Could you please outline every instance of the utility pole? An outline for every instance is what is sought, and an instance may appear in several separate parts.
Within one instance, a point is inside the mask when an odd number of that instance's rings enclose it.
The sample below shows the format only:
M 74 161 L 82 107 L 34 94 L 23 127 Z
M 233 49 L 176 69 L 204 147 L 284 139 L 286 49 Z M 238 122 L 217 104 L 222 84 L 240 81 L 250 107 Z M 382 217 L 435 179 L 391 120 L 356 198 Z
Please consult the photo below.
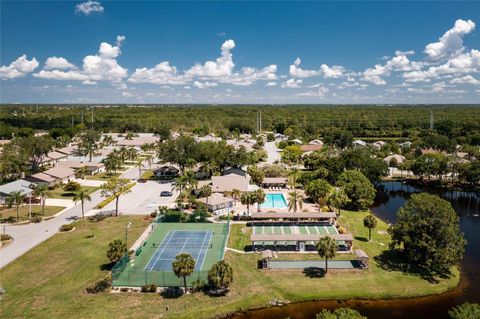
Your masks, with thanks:
M 261 134 L 262 130 L 262 116 L 261 109 L 258 111 L 260 112 L 259 115 L 259 131 Z
M 91 111 L 91 121 L 93 127 L 94 119 L 94 110 L 92 106 Z
M 81 112 L 81 122 L 83 125 L 84 119 L 83 109 Z
M 74 125 L 74 115 L 72 115 L 71 124 L 73 129 Z
M 433 111 L 430 111 L 430 129 L 433 130 L 434 126 L 434 122 Z

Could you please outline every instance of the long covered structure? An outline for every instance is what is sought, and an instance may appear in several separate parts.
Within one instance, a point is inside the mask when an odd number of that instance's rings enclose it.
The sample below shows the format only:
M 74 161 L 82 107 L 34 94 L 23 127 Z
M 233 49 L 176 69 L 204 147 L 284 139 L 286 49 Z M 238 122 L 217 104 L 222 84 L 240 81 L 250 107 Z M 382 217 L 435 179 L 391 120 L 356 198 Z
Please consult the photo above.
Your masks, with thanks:
M 256 212 L 251 215 L 252 220 L 265 222 L 266 221 L 290 221 L 294 220 L 301 221 L 324 221 L 328 222 L 333 225 L 337 224 L 336 223 L 337 216 L 335 212 L 281 212 Z
M 353 234 L 326 234 L 322 235 L 316 234 L 291 234 L 252 234 L 250 238 L 254 250 L 262 251 L 267 249 L 275 251 L 298 251 L 302 252 L 309 251 L 316 251 L 316 245 L 321 237 L 328 236 L 335 240 L 338 246 L 338 251 L 351 251 L 353 240 Z

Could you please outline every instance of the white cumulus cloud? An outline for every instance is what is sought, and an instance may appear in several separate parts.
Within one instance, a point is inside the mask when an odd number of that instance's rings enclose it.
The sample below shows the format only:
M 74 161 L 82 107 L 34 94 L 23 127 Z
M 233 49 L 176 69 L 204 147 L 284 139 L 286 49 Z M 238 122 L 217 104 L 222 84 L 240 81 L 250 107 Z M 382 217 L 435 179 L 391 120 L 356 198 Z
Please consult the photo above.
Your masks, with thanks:
M 466 21 L 461 19 L 458 19 L 453 27 L 446 32 L 440 37 L 438 42 L 431 43 L 426 46 L 424 52 L 433 60 L 437 60 L 454 56 L 459 54 L 463 52 L 464 48 L 463 43 L 463 36 L 473 31 L 475 27 L 475 23 L 470 20 Z
M 343 75 L 345 69 L 341 66 L 337 66 L 335 65 L 331 67 L 323 63 L 318 70 L 305 70 L 300 67 L 301 60 L 298 56 L 297 58 L 289 68 L 289 72 L 290 76 L 300 78 L 305 78 L 318 76 L 322 76 L 325 78 L 337 78 Z
M 292 78 L 288 80 L 281 85 L 282 88 L 299 88 L 300 86 L 303 82 L 303 80 L 299 79 L 297 79 L 297 80 Z
M 18 57 L 15 61 L 11 62 L 9 66 L 0 66 L 0 78 L 5 79 L 12 79 L 25 76 L 25 75 L 34 71 L 39 65 L 38 61 L 34 57 L 29 61 L 27 57 L 24 53 L 22 56 Z
M 66 59 L 62 57 L 58 57 L 54 56 L 47 58 L 47 59 L 44 64 L 44 68 L 45 70 L 58 69 L 75 69 L 76 67 Z

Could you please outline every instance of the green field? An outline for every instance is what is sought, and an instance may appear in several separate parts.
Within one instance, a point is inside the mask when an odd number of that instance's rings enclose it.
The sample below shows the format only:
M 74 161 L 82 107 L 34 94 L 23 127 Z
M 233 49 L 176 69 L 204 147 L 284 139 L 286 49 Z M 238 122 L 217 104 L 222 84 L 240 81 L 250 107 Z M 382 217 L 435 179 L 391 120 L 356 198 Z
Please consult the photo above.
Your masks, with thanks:
M 46 194 L 46 197 L 51 198 L 68 199 L 73 198 L 74 194 L 74 192 L 69 191 L 65 191 L 61 188 L 57 188 L 53 190 L 49 190 Z M 99 187 L 89 186 L 82 186 L 82 189 L 86 191 L 89 195 L 90 194 L 99 189 Z
M 93 295 L 84 293 L 84 289 L 108 274 L 108 260 L 106 253 L 110 240 L 124 238 L 126 222 L 134 223 L 129 230 L 129 238 L 137 238 L 150 223 L 141 216 L 122 216 L 114 218 L 108 218 L 98 223 L 91 223 L 85 220 L 76 223 L 74 232 L 55 235 L 5 267 L 0 270 L 1 285 L 7 292 L 2 296 L 0 318 L 183 318 L 209 318 L 244 309 L 265 307 L 268 301 L 280 298 L 294 302 L 323 299 L 378 298 L 403 298 L 442 293 L 455 287 L 459 281 L 459 273 L 456 268 L 452 277 L 432 283 L 415 274 L 392 270 L 383 270 L 373 259 L 368 271 L 330 271 L 326 277 L 310 278 L 300 270 L 261 270 L 257 268 L 259 254 L 243 254 L 226 251 L 225 260 L 233 266 L 234 278 L 229 294 L 222 297 L 210 297 L 202 293 L 194 293 L 175 299 L 166 299 L 157 294 L 127 293 L 104 293 Z M 377 233 L 386 229 L 387 225 L 380 221 L 372 234 L 373 240 L 367 243 L 368 230 L 363 225 L 363 219 L 367 213 L 342 212 L 340 223 L 356 236 L 354 246 L 364 249 L 372 258 L 388 248 L 389 236 Z M 243 224 L 232 224 L 228 247 L 240 248 L 249 242 L 251 228 Z M 319 259 L 317 254 L 281 254 L 282 260 Z M 339 255 L 335 259 L 351 258 L 351 255 Z M 90 237 L 93 231 L 96 238 Z M 169 311 L 164 310 L 169 304 Z
M 140 247 L 138 255 L 127 260 L 126 257 L 116 265 L 113 271 L 113 282 L 115 286 L 132 286 L 137 287 L 149 284 L 155 284 L 158 286 L 176 286 L 181 285 L 181 280 L 171 271 L 146 271 L 145 268 L 157 250 L 159 246 L 170 231 L 179 230 L 199 230 L 212 231 L 213 233 L 210 243 L 212 246 L 208 248 L 205 257 L 201 271 L 195 271 L 192 275 L 187 278 L 187 283 L 191 284 L 198 279 L 206 280 L 208 271 L 215 262 L 223 259 L 225 246 L 228 232 L 227 224 L 199 223 L 188 224 L 186 223 L 154 223 L 154 229 L 152 233 Z
M 33 217 L 38 216 L 42 217 L 46 217 L 54 215 L 64 209 L 66 207 L 60 206 L 45 206 L 44 213 L 42 215 L 42 209 L 41 205 L 32 205 L 32 212 L 31 216 Z M 16 207 L 0 210 L 0 220 L 4 220 L 12 216 L 16 218 Z M 25 205 L 20 207 L 19 211 L 20 221 L 29 219 L 29 205 Z

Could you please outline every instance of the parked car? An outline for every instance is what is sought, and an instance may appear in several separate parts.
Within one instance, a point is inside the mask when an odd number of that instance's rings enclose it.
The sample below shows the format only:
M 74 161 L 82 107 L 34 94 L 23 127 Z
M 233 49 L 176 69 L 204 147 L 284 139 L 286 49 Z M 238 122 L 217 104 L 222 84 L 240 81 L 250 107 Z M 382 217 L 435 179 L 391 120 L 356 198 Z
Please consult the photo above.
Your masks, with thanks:
M 172 192 L 166 191 L 162 191 L 160 194 L 161 197 L 168 197 L 173 196 Z

